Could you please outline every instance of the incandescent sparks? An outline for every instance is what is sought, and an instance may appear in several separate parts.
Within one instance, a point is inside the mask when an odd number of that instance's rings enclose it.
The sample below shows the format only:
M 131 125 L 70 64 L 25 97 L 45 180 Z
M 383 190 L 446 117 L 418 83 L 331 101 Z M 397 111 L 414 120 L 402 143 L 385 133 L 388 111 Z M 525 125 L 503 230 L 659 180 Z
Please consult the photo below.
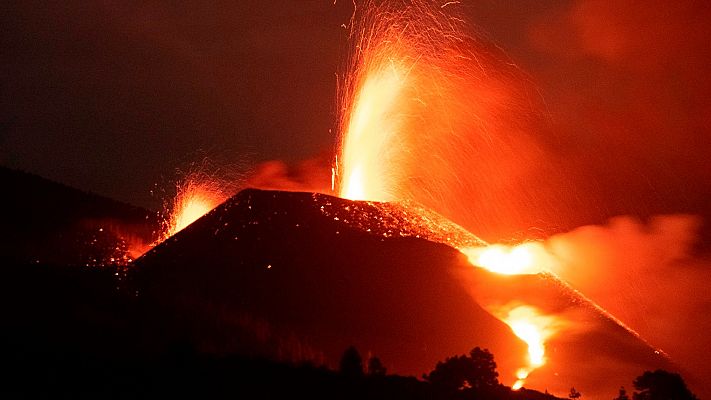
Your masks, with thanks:
M 195 173 L 187 176 L 177 188 L 177 194 L 171 203 L 166 207 L 168 216 L 164 222 L 164 229 L 161 240 L 164 240 L 180 231 L 207 213 L 226 199 L 227 195 L 224 193 L 223 186 L 218 180 L 211 179 L 203 174 Z
M 554 267 L 553 258 L 540 243 L 524 243 L 516 246 L 488 245 L 462 229 L 463 233 L 442 226 L 439 216 L 434 217 L 420 210 L 430 209 L 460 223 L 458 216 L 466 213 L 470 204 L 495 204 L 502 194 L 512 197 L 518 194 L 515 180 L 521 180 L 520 165 L 506 162 L 501 155 L 515 154 L 516 161 L 525 164 L 526 153 L 516 151 L 525 143 L 517 124 L 505 122 L 516 117 L 525 108 L 517 105 L 504 68 L 474 39 L 462 33 L 463 20 L 449 13 L 459 2 L 436 3 L 423 0 L 408 0 L 403 2 L 367 2 L 359 18 L 354 18 L 351 34 L 355 44 L 349 72 L 341 83 L 341 104 L 339 148 L 331 177 L 331 188 L 344 198 L 355 200 L 398 202 L 397 209 L 388 215 L 400 230 L 394 233 L 387 224 L 390 220 L 350 222 L 364 224 L 369 232 L 377 232 L 386 237 L 395 235 L 420 237 L 450 245 L 465 254 L 471 264 L 497 274 L 524 275 L 547 273 Z M 510 375 L 513 390 L 521 388 L 532 372 L 546 364 L 546 345 L 551 338 L 561 334 L 562 318 L 528 304 L 506 304 L 491 302 L 481 305 L 507 325 L 528 346 L 526 360 L 517 362 L 516 366 L 525 365 Z M 187 177 L 170 208 L 164 238 L 171 236 L 204 215 L 226 198 L 220 185 L 210 180 Z M 339 221 L 338 209 L 332 217 Z M 430 224 L 438 225 L 439 230 L 431 229 Z M 512 103 L 517 112 L 509 112 Z M 322 213 L 332 212 L 322 206 Z M 376 203 L 367 207 L 382 207 Z
M 387 173 L 387 158 L 393 153 L 386 150 L 398 145 L 397 140 L 398 118 L 392 118 L 390 114 L 399 112 L 397 105 L 399 93 L 403 86 L 407 75 L 394 63 L 386 65 L 379 71 L 368 77 L 357 94 L 348 128 L 349 134 L 344 138 L 342 163 L 344 172 L 341 196 L 353 200 L 375 200 L 384 201 L 393 200 L 390 188 L 395 184 L 389 180 L 393 176 Z
M 206 197 L 203 192 L 195 192 L 184 195 L 186 197 L 181 200 L 181 204 L 177 213 L 173 217 L 174 220 L 171 231 L 173 234 L 183 229 L 205 214 L 215 206 L 214 202 Z

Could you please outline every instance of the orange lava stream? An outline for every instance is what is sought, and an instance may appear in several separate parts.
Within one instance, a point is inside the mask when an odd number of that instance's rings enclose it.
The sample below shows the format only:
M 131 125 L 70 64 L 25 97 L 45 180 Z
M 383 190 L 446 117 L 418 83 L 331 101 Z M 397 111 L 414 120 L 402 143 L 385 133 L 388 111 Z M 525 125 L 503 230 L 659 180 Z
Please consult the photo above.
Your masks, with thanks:
M 540 265 L 546 265 L 542 262 L 546 257 L 541 254 L 545 251 L 536 243 L 531 242 L 512 247 L 498 244 L 495 244 L 483 247 L 472 247 L 458 249 L 468 257 L 469 262 L 474 265 L 488 270 L 492 272 L 509 275 L 522 274 L 534 274 L 544 272 Z
M 512 390 L 517 390 L 522 387 L 526 379 L 532 371 L 544 365 L 546 361 L 545 354 L 545 341 L 556 332 L 556 321 L 555 317 L 542 315 L 534 307 L 526 306 L 518 306 L 501 315 L 496 315 L 510 327 L 515 335 L 525 342 L 528 347 L 528 366 L 520 368 L 516 374 L 517 380 L 512 386 Z
M 532 371 L 546 364 L 545 351 L 545 341 L 558 332 L 560 324 L 556 317 L 544 315 L 540 311 L 533 307 L 525 305 L 499 307 L 490 305 L 483 305 L 498 318 L 509 326 L 515 335 L 528 345 L 528 365 L 517 370 L 516 375 L 517 379 L 512 386 L 513 391 L 521 388 Z M 472 247 L 458 249 L 468 257 L 469 262 L 474 266 L 480 267 L 492 272 L 507 275 L 534 274 L 549 272 L 541 266 L 550 265 L 552 258 L 539 243 L 531 242 L 513 246 L 508 246 L 497 244 L 481 247 Z

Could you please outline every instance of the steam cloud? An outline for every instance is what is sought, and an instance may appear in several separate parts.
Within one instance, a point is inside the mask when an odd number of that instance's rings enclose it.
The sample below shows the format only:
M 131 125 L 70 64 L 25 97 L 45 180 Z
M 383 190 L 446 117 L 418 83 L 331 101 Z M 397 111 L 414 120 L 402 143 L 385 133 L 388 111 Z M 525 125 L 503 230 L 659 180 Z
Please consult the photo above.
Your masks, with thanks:
M 304 160 L 292 165 L 280 160 L 272 160 L 263 162 L 255 167 L 246 179 L 244 185 L 248 187 L 263 189 L 325 193 L 331 193 L 331 189 L 330 185 L 331 179 L 330 159 L 325 156 L 316 156 L 316 157 Z
M 711 279 L 711 260 L 695 252 L 701 220 L 697 215 L 663 215 L 653 217 L 645 223 L 631 216 L 615 217 L 605 226 L 596 225 L 584 226 L 567 233 L 556 235 L 548 239 L 545 245 L 558 263 L 553 269 L 560 276 L 638 332 L 644 339 L 666 351 L 675 361 L 698 376 L 706 376 L 708 372 L 709 349 L 699 345 L 707 340 L 711 322 L 706 313 L 711 303 L 711 294 L 708 290 L 708 283 Z

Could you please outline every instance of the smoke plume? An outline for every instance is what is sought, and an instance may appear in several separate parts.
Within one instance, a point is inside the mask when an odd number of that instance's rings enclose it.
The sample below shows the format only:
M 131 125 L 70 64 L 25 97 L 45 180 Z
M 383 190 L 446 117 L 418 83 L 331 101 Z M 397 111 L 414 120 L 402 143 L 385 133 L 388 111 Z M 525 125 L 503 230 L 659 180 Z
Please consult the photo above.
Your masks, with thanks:
M 636 331 L 651 344 L 664 350 L 677 362 L 694 376 L 707 376 L 709 372 L 708 361 L 711 354 L 707 348 L 699 344 L 706 342 L 711 323 L 706 313 L 711 303 L 711 294 L 708 290 L 708 283 L 711 279 L 711 259 L 695 250 L 699 239 L 700 218 L 692 215 L 659 215 L 645 222 L 630 216 L 615 217 L 604 226 L 596 225 L 584 226 L 567 233 L 556 235 L 548 239 L 545 245 L 555 260 L 554 271 L 563 278 Z

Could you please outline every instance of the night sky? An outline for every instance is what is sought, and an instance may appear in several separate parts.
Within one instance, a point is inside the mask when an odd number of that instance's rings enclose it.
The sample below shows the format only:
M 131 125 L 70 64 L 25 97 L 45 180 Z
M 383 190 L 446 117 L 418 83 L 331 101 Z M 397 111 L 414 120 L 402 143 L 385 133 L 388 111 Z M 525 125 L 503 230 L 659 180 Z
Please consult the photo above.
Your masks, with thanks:
M 318 158 L 325 170 L 335 150 L 337 119 L 337 80 L 349 51 L 346 25 L 354 8 L 351 1 L 323 1 L 155 2 L 6 2 L 2 7 L 0 126 L 0 164 L 138 205 L 158 208 L 162 199 L 150 192 L 175 177 L 176 171 L 206 157 L 218 164 L 250 174 L 266 160 L 279 160 L 292 165 Z M 503 49 L 537 87 L 549 117 L 531 133 L 563 178 L 554 181 L 545 202 L 547 211 L 510 229 L 524 229 L 559 213 L 570 218 L 554 220 L 562 231 L 587 223 L 600 223 L 615 215 L 649 216 L 666 213 L 692 213 L 710 220 L 711 172 L 709 130 L 711 122 L 709 24 L 711 9 L 704 1 L 572 1 L 550 0 L 534 2 L 465 1 L 469 21 Z

